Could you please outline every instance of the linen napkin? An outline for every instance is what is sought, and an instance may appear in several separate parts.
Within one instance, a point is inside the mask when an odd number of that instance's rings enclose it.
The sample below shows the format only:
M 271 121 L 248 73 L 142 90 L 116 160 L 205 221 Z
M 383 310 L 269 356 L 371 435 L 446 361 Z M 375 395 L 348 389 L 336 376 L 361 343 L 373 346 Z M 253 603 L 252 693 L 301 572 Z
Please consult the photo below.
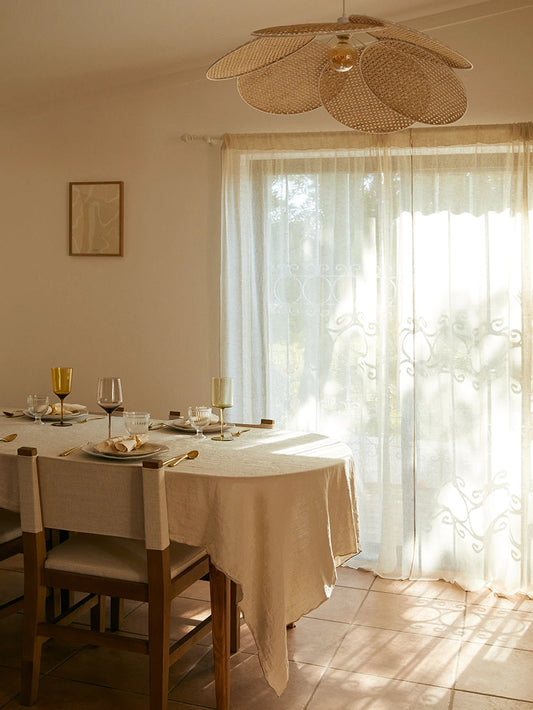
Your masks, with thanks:
M 78 404 L 70 404 L 64 403 L 64 414 L 69 414 L 73 415 L 78 414 L 85 414 L 89 411 L 86 406 Z M 60 415 L 61 411 L 61 403 L 59 402 L 57 403 L 52 403 L 49 407 L 45 415 Z
M 109 438 L 96 444 L 94 448 L 103 453 L 108 453 L 119 452 L 123 453 L 130 452 L 141 447 L 146 442 L 148 438 L 146 434 L 141 435 L 125 436 L 120 436 Z

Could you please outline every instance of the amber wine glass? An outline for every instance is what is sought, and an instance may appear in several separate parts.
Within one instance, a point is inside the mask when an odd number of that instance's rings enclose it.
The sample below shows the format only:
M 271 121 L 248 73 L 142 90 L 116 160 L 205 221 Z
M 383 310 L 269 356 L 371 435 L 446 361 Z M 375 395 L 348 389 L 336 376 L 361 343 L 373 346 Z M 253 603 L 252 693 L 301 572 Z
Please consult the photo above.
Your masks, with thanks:
M 104 377 L 98 379 L 97 392 L 97 404 L 101 407 L 108 413 L 108 438 L 111 438 L 111 419 L 112 413 L 122 405 L 123 399 L 121 379 L 117 377 Z
M 60 398 L 61 404 L 61 414 L 59 422 L 54 422 L 52 426 L 71 426 L 71 422 L 64 422 L 64 399 L 71 391 L 73 369 L 70 367 L 53 367 L 51 370 L 54 393 Z
M 212 377 L 212 406 L 220 409 L 220 435 L 211 438 L 218 441 L 230 441 L 234 439 L 231 435 L 226 436 L 224 433 L 224 409 L 229 408 L 233 406 L 232 378 L 228 377 Z

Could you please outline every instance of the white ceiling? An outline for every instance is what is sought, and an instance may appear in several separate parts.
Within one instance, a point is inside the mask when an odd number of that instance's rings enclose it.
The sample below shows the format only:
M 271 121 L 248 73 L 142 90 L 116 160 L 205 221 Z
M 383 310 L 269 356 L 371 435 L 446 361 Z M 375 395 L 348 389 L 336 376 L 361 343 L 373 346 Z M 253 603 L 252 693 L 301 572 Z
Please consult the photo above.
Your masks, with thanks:
M 249 40 L 251 31 L 266 26 L 304 22 L 335 21 L 342 13 L 344 0 L 270 0 L 266 2 L 233 0 L 0 0 L 0 107 L 7 109 L 81 93 L 193 70 L 206 70 L 212 62 L 230 50 Z M 437 37 L 439 29 L 472 24 L 480 18 L 506 16 L 507 22 L 513 13 L 520 23 L 520 8 L 532 8 L 533 3 L 526 0 L 393 0 L 345 0 L 347 14 L 365 14 L 408 24 L 419 29 L 432 30 Z M 464 47 L 453 47 L 467 56 Z M 485 51 L 494 53 L 494 46 L 487 46 Z

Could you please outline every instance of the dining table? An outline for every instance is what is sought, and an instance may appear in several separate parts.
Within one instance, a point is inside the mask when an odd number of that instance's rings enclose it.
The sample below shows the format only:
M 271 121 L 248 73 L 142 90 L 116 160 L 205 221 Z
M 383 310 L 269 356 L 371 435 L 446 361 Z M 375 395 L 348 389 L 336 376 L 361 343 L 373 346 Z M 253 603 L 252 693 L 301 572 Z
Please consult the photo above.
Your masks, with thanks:
M 256 643 L 259 659 L 265 678 L 279 696 L 290 678 L 286 628 L 330 598 L 337 579 L 337 567 L 360 551 L 356 491 L 356 472 L 351 450 L 346 444 L 324 435 L 303 431 L 251 428 L 229 441 L 214 441 L 210 431 L 203 440 L 196 439 L 183 428 L 178 430 L 171 419 L 149 432 L 150 458 L 169 459 L 196 449 L 198 456 L 165 469 L 170 540 L 205 548 L 215 568 L 240 590 L 240 609 Z M 19 510 L 18 485 L 14 472 L 18 447 L 35 447 L 39 455 L 55 457 L 70 448 L 78 447 L 67 456 L 68 460 L 90 459 L 97 465 L 106 459 L 92 447 L 108 437 L 106 419 L 90 415 L 76 417 L 68 427 L 53 426 L 47 421 L 39 425 L 28 416 L 6 416 L 0 413 L 0 435 L 17 434 L 15 440 L 0 442 L 0 507 L 15 511 Z M 121 417 L 112 417 L 112 436 L 127 435 Z M 143 459 L 135 459 L 140 467 Z

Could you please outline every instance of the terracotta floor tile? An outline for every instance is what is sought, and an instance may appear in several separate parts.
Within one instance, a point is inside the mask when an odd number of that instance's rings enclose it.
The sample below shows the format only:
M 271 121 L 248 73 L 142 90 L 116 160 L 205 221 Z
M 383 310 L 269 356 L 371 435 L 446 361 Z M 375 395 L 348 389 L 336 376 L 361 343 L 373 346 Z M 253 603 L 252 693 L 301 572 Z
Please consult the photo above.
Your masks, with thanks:
M 467 604 L 490 606 L 529 612 L 533 612 L 533 599 L 529 599 L 527 596 L 518 594 L 507 597 L 500 596 L 485 588 L 474 592 L 466 592 L 466 598 Z
M 331 663 L 331 668 L 413 682 L 452 687 L 455 677 L 456 658 L 460 647 L 459 641 L 425 635 L 363 627 L 353 626 L 345 636 Z
M 231 710 L 304 710 L 309 699 L 321 676 L 323 669 L 317 666 L 290 662 L 290 676 L 288 686 L 279 698 L 265 680 L 256 655 L 239 653 L 232 657 L 231 666 Z M 192 703 L 201 703 L 210 708 L 215 708 L 213 659 L 206 655 L 197 665 L 169 695 L 171 699 Z
M 323 676 L 306 710 L 423 710 L 427 708 L 433 710 L 449 710 L 451 690 L 440 687 L 435 687 L 408 682 L 332 669 L 329 669 Z
M 32 706 L 32 710 L 148 710 L 148 700 L 146 696 L 88 684 L 83 684 L 63 679 L 48 677 L 41 678 L 38 701 Z M 27 710 L 27 706 L 21 705 L 17 699 L 5 706 L 4 710 Z M 178 703 L 168 702 L 168 710 L 183 710 L 183 706 Z
M 370 591 L 356 614 L 354 622 L 361 625 L 394 630 L 460 639 L 463 634 L 465 604 L 422 597 L 411 597 L 400 594 L 394 594 Z
M 465 640 L 476 643 L 491 644 L 526 650 L 533 651 L 533 613 L 511 609 L 507 609 L 501 606 L 491 607 L 475 605 L 470 605 L 467 609 L 465 624 Z
M 458 586 L 439 580 L 390 580 L 377 577 L 372 586 L 372 591 L 378 591 L 413 596 L 426 597 L 436 599 L 444 599 L 450 601 L 461 602 L 465 602 L 466 592 Z
M 323 619 L 345 623 L 352 623 L 368 592 L 367 591 L 343 586 L 336 586 L 334 589 L 330 598 L 316 609 L 309 613 L 307 617 Z
M 454 694 L 451 710 L 532 710 L 533 703 L 523 702 L 509 699 L 471 693 L 456 691 Z
M 84 683 L 93 684 L 143 694 L 149 694 L 149 678 L 148 657 L 137 653 L 122 652 L 100 647 L 87 646 L 81 649 L 67 661 L 51 671 L 50 675 Z M 195 646 L 171 667 L 169 674 L 169 688 L 174 687 L 206 653 L 211 655 L 210 649 L 200 646 Z
M 474 643 L 464 643 L 460 651 L 456 685 L 456 689 L 533 702 L 533 652 L 513 649 L 492 645 L 482 645 Z
M 298 621 L 294 629 L 287 632 L 289 659 L 303 663 L 308 663 L 325 666 L 330 662 L 333 656 L 350 627 L 346 624 L 306 617 Z
M 346 564 L 344 566 L 337 568 L 337 583 L 340 585 L 363 589 L 369 589 L 376 578 L 374 574 L 365 570 L 354 569 Z

